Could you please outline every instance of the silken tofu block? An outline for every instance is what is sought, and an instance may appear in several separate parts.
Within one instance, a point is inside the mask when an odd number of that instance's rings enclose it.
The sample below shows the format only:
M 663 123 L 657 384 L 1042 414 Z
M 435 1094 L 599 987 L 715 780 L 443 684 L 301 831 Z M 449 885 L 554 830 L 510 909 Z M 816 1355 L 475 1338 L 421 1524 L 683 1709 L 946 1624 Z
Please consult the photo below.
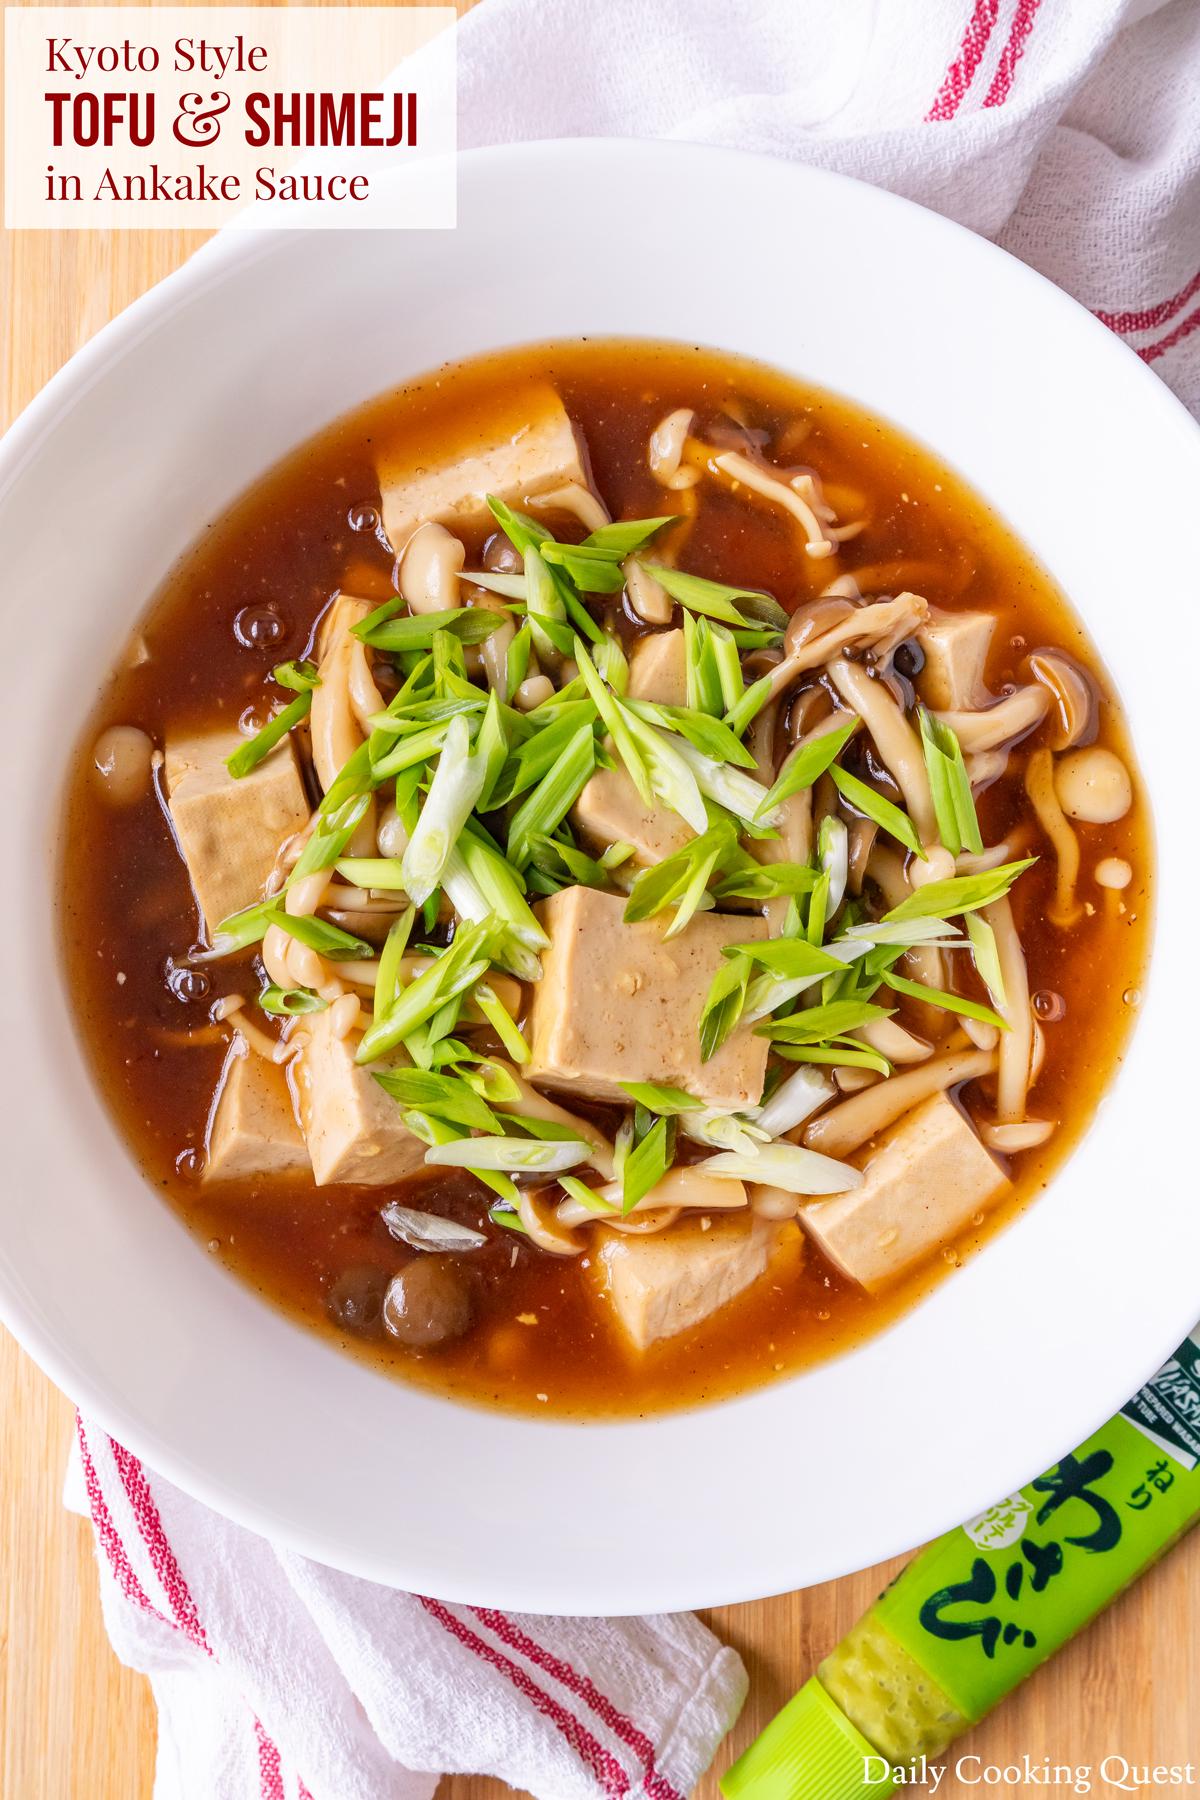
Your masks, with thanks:
M 614 768 L 598 770 L 584 786 L 571 812 L 572 825 L 594 846 L 601 849 L 622 841 L 631 844 L 637 864 L 653 865 L 684 846 L 696 835 L 684 819 L 663 804 L 645 804 L 624 767 L 618 763 Z
M 630 697 L 668 706 L 685 706 L 687 702 L 687 682 L 684 632 L 681 628 L 647 634 L 635 643 L 630 656 L 628 689 Z
M 375 1082 L 369 1067 L 356 1064 L 355 1057 L 361 1039 L 356 1033 L 339 1038 L 332 1029 L 330 1009 L 306 1018 L 307 1043 L 293 1063 L 300 1117 L 316 1185 L 345 1184 L 384 1185 L 404 1179 L 424 1167 L 425 1145 L 404 1127 L 402 1107 Z
M 243 1038 L 235 1035 L 224 1064 L 208 1124 L 205 1180 L 226 1180 L 310 1171 L 308 1152 L 296 1120 L 284 1069 L 251 1051 Z
M 260 899 L 281 842 L 305 826 L 311 811 L 290 739 L 286 739 L 249 774 L 237 779 L 230 775 L 224 759 L 246 741 L 236 728 L 166 741 L 164 769 L 170 816 L 199 907 L 210 935 L 223 919 Z
M 486 434 L 464 441 L 459 455 L 421 467 L 394 457 L 381 457 L 379 469 L 385 533 L 399 555 L 416 528 L 426 521 L 437 521 L 452 531 L 476 529 L 491 522 L 485 496 L 490 494 L 516 507 L 571 483 L 589 485 L 583 448 L 558 394 L 550 386 L 517 387 L 501 417 L 489 406 L 486 416 Z
M 923 703 L 936 710 L 954 710 L 975 707 L 984 688 L 987 658 L 995 628 L 995 618 L 990 614 L 967 610 L 955 612 L 934 609 L 915 635 L 926 659 L 917 682 Z
M 708 1219 L 707 1229 L 700 1217 L 691 1218 L 654 1235 L 635 1236 L 602 1229 L 596 1235 L 601 1241 L 589 1260 L 591 1273 L 625 1335 L 637 1350 L 692 1328 L 717 1312 L 766 1274 L 773 1260 L 789 1245 L 798 1249 L 798 1229 L 793 1221 L 773 1222 L 745 1213 Z
M 1011 1183 L 958 1108 L 943 1094 L 937 1094 L 903 1117 L 884 1138 L 865 1166 L 863 1184 L 852 1192 L 802 1206 L 800 1216 L 805 1229 L 830 1260 L 850 1278 L 872 1293 L 882 1288 L 939 1245 L 959 1233 L 980 1210 L 994 1203 Z
M 578 886 L 561 890 L 536 908 L 552 942 L 542 957 L 543 979 L 534 986 L 529 1028 L 532 1059 L 525 1072 L 535 1083 L 572 1088 L 597 1099 L 628 1101 L 620 1081 L 640 1081 L 680 1087 L 714 1107 L 730 1110 L 759 1102 L 765 1076 L 768 1043 L 740 1025 L 710 1061 L 701 1062 L 698 1021 L 725 945 L 767 936 L 764 919 L 711 912 L 697 914 L 678 937 L 663 941 L 670 915 L 628 925 L 623 918 L 625 898 Z

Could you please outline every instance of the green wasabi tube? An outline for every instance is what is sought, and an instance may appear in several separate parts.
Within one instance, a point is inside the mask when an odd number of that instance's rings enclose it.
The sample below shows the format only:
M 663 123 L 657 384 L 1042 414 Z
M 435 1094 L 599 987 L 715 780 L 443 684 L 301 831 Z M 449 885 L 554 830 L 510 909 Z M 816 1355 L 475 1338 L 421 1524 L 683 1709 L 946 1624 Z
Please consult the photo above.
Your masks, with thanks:
M 904 1570 L 720 1782 L 727 1800 L 868 1800 L 922 1779 L 927 1766 L 1112 1601 L 1200 1517 L 1200 1326 L 1159 1372 L 1099 1432 L 1027 1486 L 925 1548 Z

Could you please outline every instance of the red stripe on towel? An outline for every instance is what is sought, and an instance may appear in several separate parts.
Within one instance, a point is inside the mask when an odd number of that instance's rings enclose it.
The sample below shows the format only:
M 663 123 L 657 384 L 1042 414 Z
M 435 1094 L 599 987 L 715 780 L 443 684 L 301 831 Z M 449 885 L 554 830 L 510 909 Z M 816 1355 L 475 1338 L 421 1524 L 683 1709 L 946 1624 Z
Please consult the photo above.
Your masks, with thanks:
M 1163 338 L 1150 345 L 1137 348 L 1137 355 L 1147 363 L 1153 363 L 1172 349 L 1200 327 L 1200 309 L 1197 309 Z
M 77 1411 L 76 1424 L 82 1465 L 92 1520 L 99 1540 L 107 1555 L 111 1570 L 126 1599 L 168 1627 L 173 1625 L 152 1603 L 142 1587 L 111 1517 L 90 1451 L 82 1419 Z
M 1200 270 L 1178 292 L 1178 293 L 1150 308 L 1120 312 L 1096 311 L 1095 316 L 1110 329 L 1121 334 L 1136 333 L 1152 329 L 1165 323 L 1189 301 L 1200 289 Z
M 255 1717 L 254 1723 L 260 1778 L 260 1800 L 285 1800 L 281 1761 L 279 1750 L 265 1732 L 261 1722 Z
M 1001 106 L 1005 103 L 1014 82 L 1017 66 L 1023 55 L 1040 6 L 1040 0 L 1018 0 L 1009 36 L 983 103 L 988 108 Z
M 112 1453 L 127 1497 L 156 1574 L 166 1594 L 177 1624 L 193 1644 L 209 1656 L 213 1654 L 197 1612 L 189 1587 L 163 1527 L 160 1515 L 140 1461 L 122 1446 L 110 1438 Z
M 536 1684 L 522 1668 L 482 1639 L 440 1602 L 429 1597 L 417 1595 L 417 1599 L 426 1612 L 460 1643 L 509 1679 L 513 1686 L 527 1698 L 537 1711 L 551 1722 L 614 1800 L 628 1793 L 630 1781 L 622 1767 L 577 1718 Z
M 684 1800 L 683 1796 L 656 1767 L 653 1743 L 647 1735 L 584 1675 L 567 1662 L 534 1640 L 503 1613 L 486 1608 L 470 1608 L 475 1616 L 511 1648 L 518 1651 L 584 1701 L 622 1742 L 634 1750 L 646 1771 L 645 1790 L 652 1800 Z
M 948 67 L 941 86 L 925 118 L 927 123 L 945 121 L 953 118 L 969 88 L 984 54 L 998 16 L 999 0 L 976 0 L 956 57 Z
M 114 1462 L 138 1528 L 179 1629 L 195 1647 L 216 1660 L 189 1587 L 163 1524 L 143 1466 L 137 1457 L 109 1437 Z M 280 1752 L 256 1716 L 254 1721 L 261 1781 L 261 1800 L 285 1800 Z M 91 1462 L 85 1455 L 85 1476 Z M 80 1422 L 81 1449 L 83 1445 L 83 1428 Z M 122 1557 L 126 1554 L 118 1537 Z

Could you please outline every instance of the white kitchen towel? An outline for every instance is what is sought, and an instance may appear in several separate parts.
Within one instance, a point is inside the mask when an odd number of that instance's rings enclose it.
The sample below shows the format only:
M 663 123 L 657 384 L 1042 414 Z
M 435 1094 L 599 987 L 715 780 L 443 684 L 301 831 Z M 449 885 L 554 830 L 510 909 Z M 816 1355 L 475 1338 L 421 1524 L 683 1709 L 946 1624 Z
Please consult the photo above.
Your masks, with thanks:
M 1077 296 L 1200 411 L 1200 3 L 1189 0 L 483 0 L 460 27 L 460 132 L 463 145 L 570 135 L 664 136 L 744 147 L 854 174 L 937 208 L 1001 243 Z M 320 1568 L 221 1519 L 151 1474 L 88 1424 L 70 1490 L 95 1523 L 108 1627 L 121 1658 L 151 1675 L 161 1714 L 157 1800 L 423 1800 L 442 1770 L 489 1771 L 548 1800 L 686 1795 L 737 1713 L 746 1687 L 740 1661 L 691 1618 L 600 1621 L 521 1618 L 394 1592 Z M 826 246 L 880 284 L 906 279 L 907 270 L 874 266 L 869 243 Z M 770 236 L 804 221 L 764 220 L 763 271 L 770 276 Z M 693 197 L 664 194 L 663 206 L 696 205 Z
M 930 206 L 1000 243 L 1071 293 L 1126 339 L 1194 411 L 1200 412 L 1200 4 L 1193 0 L 565 0 L 483 0 L 459 28 L 459 127 L 462 146 L 557 136 L 657 136 L 746 148 L 857 176 Z M 905 279 L 907 270 L 876 268 L 869 243 L 822 246 L 881 285 Z M 790 221 L 764 220 L 762 277 L 770 279 L 770 236 Z M 663 207 L 692 206 L 703 213 L 693 196 L 663 194 Z
M 160 1714 L 155 1800 L 429 1800 L 442 1772 L 485 1772 L 549 1800 L 684 1800 L 740 1711 L 747 1679 L 739 1658 L 689 1615 L 620 1619 L 544 1618 L 443 1603 L 344 1575 L 274 1545 L 209 1510 L 152 1473 L 91 1421 L 79 1420 L 65 1500 L 94 1523 L 106 1626 L 120 1660 L 149 1675 Z

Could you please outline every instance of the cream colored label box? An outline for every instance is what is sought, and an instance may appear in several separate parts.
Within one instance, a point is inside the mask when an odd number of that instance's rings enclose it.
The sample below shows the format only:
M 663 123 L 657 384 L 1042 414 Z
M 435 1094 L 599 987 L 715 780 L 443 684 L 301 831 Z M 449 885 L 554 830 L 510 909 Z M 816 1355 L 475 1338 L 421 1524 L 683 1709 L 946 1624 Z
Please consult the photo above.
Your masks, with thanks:
M 11 229 L 284 228 L 446 228 L 455 225 L 455 13 L 453 7 L 361 7 L 8 7 L 5 11 L 5 225 Z

